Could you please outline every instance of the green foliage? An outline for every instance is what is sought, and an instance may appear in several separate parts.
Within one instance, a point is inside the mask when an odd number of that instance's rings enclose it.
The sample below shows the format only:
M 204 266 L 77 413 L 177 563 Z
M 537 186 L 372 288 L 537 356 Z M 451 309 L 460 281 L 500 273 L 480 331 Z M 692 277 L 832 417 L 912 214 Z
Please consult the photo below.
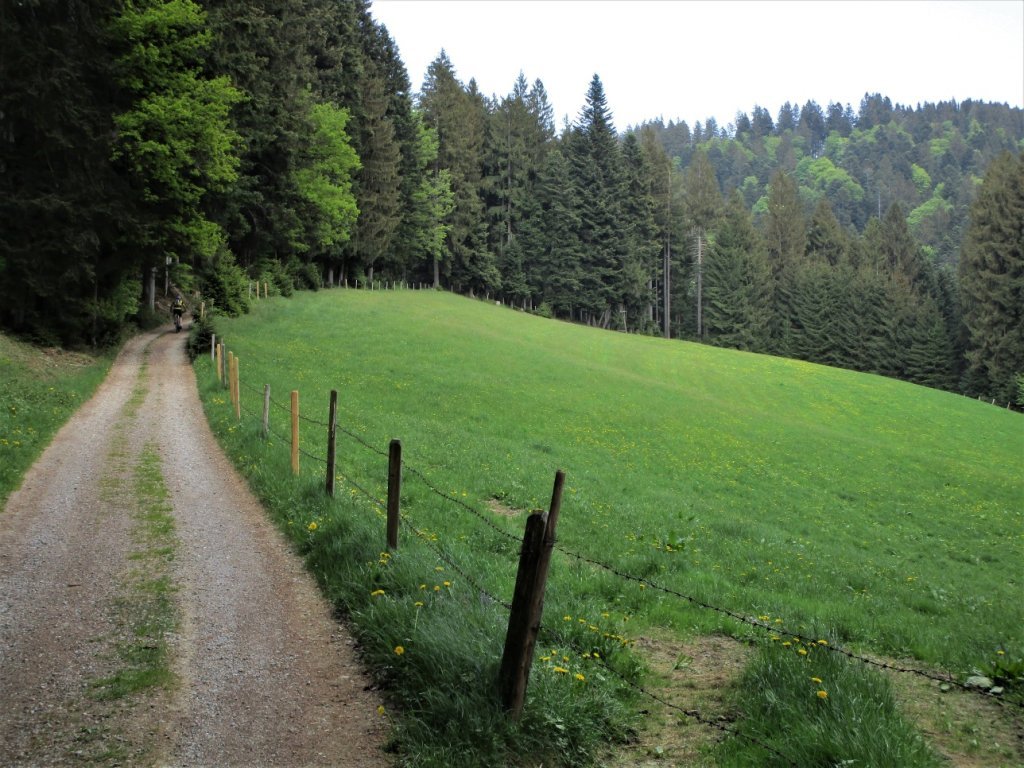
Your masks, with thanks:
M 352 189 L 352 176 L 361 165 L 350 143 L 345 129 L 349 118 L 348 112 L 331 104 L 315 104 L 311 110 L 313 133 L 307 152 L 311 163 L 296 173 L 296 181 L 301 195 L 310 203 L 315 214 L 315 224 L 308 225 L 312 232 L 311 241 L 301 246 L 318 250 L 347 241 L 359 213 Z
M 135 237 L 148 247 L 145 264 L 161 263 L 165 255 L 201 261 L 212 257 L 222 245 L 224 234 L 199 208 L 204 194 L 223 189 L 237 178 L 238 160 L 234 150 L 242 138 L 228 126 L 228 111 L 243 98 L 227 77 L 206 78 L 201 72 L 201 54 L 211 41 L 202 9 L 190 0 L 147 0 L 126 6 L 111 24 L 111 35 L 119 52 L 114 64 L 118 83 L 126 92 L 130 106 L 113 117 L 118 135 L 111 156 L 141 197 L 140 205 L 150 216 Z
M 207 264 L 200 282 L 201 293 L 207 300 L 207 311 L 218 311 L 230 316 L 242 314 L 248 311 L 249 281 L 242 269 L 236 264 L 230 253 L 222 250 Z
M 198 356 L 210 353 L 212 339 L 216 331 L 213 311 L 208 311 L 201 317 L 195 316 L 191 324 L 186 345 L 187 353 L 191 361 L 195 361 Z
M 1021 236 L 1021 223 L 1024 219 L 1024 156 L 1006 153 L 995 160 L 988 170 L 971 210 L 971 222 L 960 265 L 960 276 L 964 305 L 964 318 L 970 337 L 967 354 L 969 365 L 967 376 L 974 392 L 1009 402 L 1017 395 L 1015 378 L 1024 368 L 1024 241 Z

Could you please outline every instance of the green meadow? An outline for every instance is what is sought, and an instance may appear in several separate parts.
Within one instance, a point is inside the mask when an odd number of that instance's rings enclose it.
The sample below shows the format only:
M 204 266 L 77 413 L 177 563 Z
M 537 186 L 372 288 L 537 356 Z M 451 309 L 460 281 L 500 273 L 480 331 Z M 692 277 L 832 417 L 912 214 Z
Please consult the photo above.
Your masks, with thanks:
M 335 290 L 257 303 L 247 317 L 216 320 L 216 330 L 240 361 L 243 421 L 236 423 L 206 355 L 197 361 L 197 375 L 215 431 L 343 610 L 355 619 L 367 657 L 396 699 L 396 749 L 412 764 L 434 764 L 424 756 L 458 735 L 438 736 L 429 711 L 449 704 L 416 697 L 415 685 L 441 684 L 412 675 L 417 643 L 432 645 L 433 666 L 454 676 L 491 676 L 500 657 L 503 620 L 491 601 L 509 601 L 526 511 L 548 506 L 555 469 L 566 471 L 566 487 L 526 717 L 478 757 L 479 763 L 515 757 L 523 734 L 567 765 L 594 761 L 596 745 L 581 733 L 550 743 L 531 703 L 542 701 L 564 721 L 591 716 L 603 741 L 634 739 L 642 704 L 587 654 L 600 654 L 629 679 L 643 681 L 643 660 L 630 650 L 630 638 L 666 631 L 682 638 L 725 633 L 761 648 L 760 665 L 815 680 L 814 657 L 834 676 L 884 688 L 888 681 L 859 662 L 838 662 L 826 645 L 963 679 L 977 669 L 1018 684 L 1024 640 L 1024 416 L 980 402 L 897 381 L 789 360 L 571 325 L 444 293 Z M 753 765 L 857 758 L 873 764 L 936 764 L 908 726 L 907 745 L 884 754 L 859 753 L 826 734 L 843 731 L 843 719 L 833 714 L 831 725 L 814 730 L 815 750 L 772 740 L 784 757 L 753 758 Z M 403 527 L 399 552 L 384 555 L 384 530 L 376 500 L 386 497 L 386 447 L 396 437 L 404 448 Z M 339 498 L 328 503 L 322 491 L 329 395 L 339 391 L 339 426 L 371 447 L 342 434 L 338 443 Z M 289 478 L 286 407 L 290 390 L 300 391 L 302 474 Z M 809 691 L 805 706 L 840 710 L 842 690 Z M 258 436 L 263 384 L 272 386 L 271 439 Z M 562 677 L 604 692 L 562 701 L 556 689 Z M 436 604 L 415 597 L 453 596 L 438 624 L 420 618 Z M 452 644 L 473 648 L 481 661 L 437 658 Z M 743 743 L 730 752 L 729 739 L 719 764 L 743 764 Z M 761 714 L 737 704 L 737 728 Z M 809 655 L 790 642 L 793 634 L 814 640 Z M 483 705 L 462 703 L 461 715 L 477 719 Z M 774 634 L 730 614 L 780 630 Z M 771 734 L 767 720 L 751 732 Z

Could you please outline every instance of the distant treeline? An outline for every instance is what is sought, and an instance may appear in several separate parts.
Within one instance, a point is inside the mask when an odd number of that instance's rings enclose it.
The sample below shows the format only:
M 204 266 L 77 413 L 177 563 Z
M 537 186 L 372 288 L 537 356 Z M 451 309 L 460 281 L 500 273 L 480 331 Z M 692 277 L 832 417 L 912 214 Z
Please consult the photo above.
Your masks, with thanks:
M 543 83 L 519 77 L 506 97 L 484 96 L 472 80 L 463 84 L 443 50 L 430 66 L 417 95 L 387 30 L 373 21 L 368 3 L 321 0 L 143 0 L 128 5 L 111 0 L 16 3 L 0 15 L 0 324 L 44 342 L 105 344 L 150 312 L 163 276 L 228 312 L 245 312 L 247 279 L 259 278 L 279 293 L 357 279 L 403 279 L 496 298 L 531 311 L 631 332 L 656 333 L 819 361 L 1004 400 L 1013 399 L 1024 361 L 1021 223 L 1024 219 L 1024 112 L 1007 106 L 968 101 L 904 108 L 878 94 L 865 95 L 856 114 L 849 105 L 784 105 L 776 118 L 759 106 L 729 126 L 653 122 L 618 133 L 600 79 L 595 74 L 578 120 L 556 129 Z

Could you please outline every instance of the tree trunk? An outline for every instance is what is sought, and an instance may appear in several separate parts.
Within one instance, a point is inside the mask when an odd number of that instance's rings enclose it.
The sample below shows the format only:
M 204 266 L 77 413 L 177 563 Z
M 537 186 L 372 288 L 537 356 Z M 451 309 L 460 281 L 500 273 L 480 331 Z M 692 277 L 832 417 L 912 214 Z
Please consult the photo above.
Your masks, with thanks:
M 435 289 L 439 288 L 440 284 L 439 279 L 439 262 L 438 258 L 434 255 L 433 262 L 433 288 Z

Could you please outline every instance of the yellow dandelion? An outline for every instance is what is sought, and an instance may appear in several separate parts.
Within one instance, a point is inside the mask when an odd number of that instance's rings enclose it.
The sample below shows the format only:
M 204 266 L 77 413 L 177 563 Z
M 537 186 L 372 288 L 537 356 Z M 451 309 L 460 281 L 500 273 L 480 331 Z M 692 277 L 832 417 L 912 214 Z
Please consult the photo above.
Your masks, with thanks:
M 585 681 L 585 676 L 581 673 L 577 673 L 574 678 L 578 681 Z
M 439 592 L 441 588 L 439 585 L 434 585 L 433 590 L 433 591 L 438 592 Z
M 555 666 L 554 668 L 553 666 L 553 671 L 560 674 L 566 674 L 570 671 L 569 670 L 560 666 Z
M 817 693 L 818 698 L 822 699 L 823 700 L 828 698 L 828 694 L 827 691 L 823 690 L 818 690 Z
M 797 650 L 798 654 L 802 656 L 806 656 L 807 654 L 807 650 L 802 648 L 801 648 Z
M 563 621 L 572 621 L 572 616 L 567 615 L 563 617 Z
M 418 608 L 424 606 L 424 603 L 421 601 L 416 601 L 414 604 L 414 606 Z
M 382 704 L 377 707 L 377 712 L 380 716 L 384 716 L 385 714 L 385 708 Z
M 309 531 L 313 531 L 317 530 L 318 526 L 317 522 L 315 521 L 314 521 L 309 523 L 307 527 Z
M 405 651 L 404 647 L 400 645 L 399 645 L 394 648 L 394 653 L 399 656 L 403 655 Z
M 449 581 L 444 581 L 442 586 L 449 587 L 451 586 L 451 582 Z
M 999 656 L 1005 655 L 1005 652 L 1002 650 L 997 650 L 996 653 L 997 655 L 1001 655 Z
M 788 641 L 786 641 L 781 644 L 785 647 L 790 647 L 792 644 L 792 642 Z
M 819 639 L 817 642 L 818 645 L 825 646 L 829 645 L 828 641 L 824 639 Z
M 820 684 L 823 682 L 821 678 L 817 677 L 811 677 L 812 682 L 814 682 L 818 684 Z
M 373 590 L 370 594 L 375 597 L 377 596 L 381 596 L 385 594 L 385 591 L 382 589 Z

